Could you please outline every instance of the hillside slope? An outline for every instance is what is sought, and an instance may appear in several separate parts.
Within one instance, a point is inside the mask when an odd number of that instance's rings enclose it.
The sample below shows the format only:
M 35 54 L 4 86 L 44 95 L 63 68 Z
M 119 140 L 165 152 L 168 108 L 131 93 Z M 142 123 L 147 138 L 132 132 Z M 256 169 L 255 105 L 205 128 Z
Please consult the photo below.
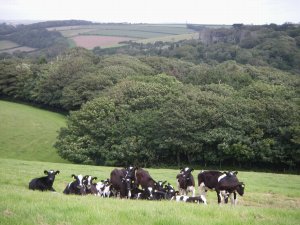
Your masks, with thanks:
M 57 113 L 50 112 L 21 104 L 13 103 L 0 100 L 0 144 L 0 158 L 10 158 L 28 160 L 55 162 L 66 162 L 58 156 L 53 146 L 58 132 L 61 127 L 65 125 L 65 117 Z

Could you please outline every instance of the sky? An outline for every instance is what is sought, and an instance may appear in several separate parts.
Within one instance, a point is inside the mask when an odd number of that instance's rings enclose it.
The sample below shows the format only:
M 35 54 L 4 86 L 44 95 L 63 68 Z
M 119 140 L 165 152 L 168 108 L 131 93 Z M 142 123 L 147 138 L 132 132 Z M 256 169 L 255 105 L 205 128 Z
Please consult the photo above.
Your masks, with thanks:
M 281 24 L 287 22 L 300 23 L 300 0 L 183 0 L 145 0 L 147 1 L 139 0 L 76 0 L 0 0 L 0 20 L 58 20 L 79 19 L 97 22 L 117 22 L 140 23 L 184 23 L 207 24 L 231 24 L 235 23 L 254 24 L 268 24 L 272 23 Z

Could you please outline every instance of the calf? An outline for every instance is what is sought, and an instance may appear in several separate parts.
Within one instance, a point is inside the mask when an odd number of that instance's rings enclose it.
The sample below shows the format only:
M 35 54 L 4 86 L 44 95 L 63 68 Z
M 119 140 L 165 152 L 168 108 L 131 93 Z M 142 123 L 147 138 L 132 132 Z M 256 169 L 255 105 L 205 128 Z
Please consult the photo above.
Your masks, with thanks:
M 73 174 L 71 177 L 73 177 L 75 180 L 72 182 L 71 182 L 68 184 L 63 192 L 65 194 L 70 194 L 81 195 L 85 195 L 86 193 L 86 189 L 84 184 L 83 183 L 83 177 L 84 176 L 80 175 L 77 176 Z
M 94 181 L 92 180 L 96 180 L 97 178 L 98 177 L 93 177 L 89 175 L 87 175 L 83 177 L 83 181 L 82 181 L 86 191 L 86 194 L 95 194 L 93 195 L 97 194 L 96 184 L 92 182 Z
M 56 175 L 60 173 L 60 171 L 56 170 L 58 171 L 49 170 L 51 171 L 44 170 L 44 174 L 48 176 L 46 176 L 32 179 L 29 184 L 29 189 L 34 190 L 47 191 L 47 190 L 55 192 L 55 188 L 54 190 L 53 185 L 55 179 L 55 175 Z
M 163 186 L 166 182 L 167 181 L 162 182 L 162 181 L 157 182 L 150 176 L 149 172 L 141 168 L 139 168 L 138 170 L 137 168 L 135 175 L 136 179 L 136 183 L 137 187 L 141 186 L 143 190 L 143 193 L 139 195 L 141 195 L 143 199 L 150 199 L 159 200 L 165 198 L 166 198 L 166 193 L 163 187 Z
M 188 195 L 188 192 L 192 192 L 192 195 L 194 198 L 195 194 L 195 184 L 193 175 L 190 173 L 195 169 L 186 167 L 185 169 L 181 168 L 180 173 L 176 176 L 177 180 L 178 188 L 180 195 Z
M 233 193 L 235 197 L 234 197 L 236 200 L 236 196 L 235 192 L 240 187 L 238 183 L 237 184 L 238 181 L 236 177 L 237 172 L 230 172 L 210 171 L 203 171 L 198 174 L 198 186 L 200 195 L 204 198 L 206 203 L 206 192 L 209 190 L 213 190 L 217 192 L 218 202 L 219 203 L 221 203 L 223 197 L 226 204 L 228 201 L 228 196 L 232 194 Z M 228 177 L 232 177 L 229 179 L 228 181 Z M 229 183 L 233 183 L 230 186 Z M 222 180 L 225 179 L 224 181 Z
M 135 182 L 135 172 L 136 168 L 134 167 L 127 167 L 129 168 L 121 169 L 115 169 L 111 172 L 110 176 L 111 186 L 112 191 L 115 191 L 115 195 L 117 195 L 117 193 L 120 193 L 120 198 L 128 197 L 129 199 L 131 196 L 131 191 Z
M 180 193 L 177 191 L 175 191 L 174 187 L 169 183 L 166 185 L 165 185 L 164 189 L 166 193 L 166 199 L 171 199 L 178 194 Z
M 101 182 L 98 182 L 95 187 L 96 191 L 95 195 L 101 196 L 104 197 L 110 197 L 111 193 L 110 186 L 111 188 L 111 184 L 109 179 L 105 179 L 107 180 L 101 180 Z
M 237 201 L 237 197 L 236 192 L 241 196 L 243 196 L 245 186 L 243 182 L 239 182 L 238 178 L 236 176 L 237 172 L 233 173 L 232 172 L 228 172 L 225 176 L 221 177 L 218 179 L 218 183 L 215 189 L 217 193 L 218 201 L 218 203 L 221 203 L 222 197 L 222 193 L 220 192 L 224 192 L 230 197 L 231 201 L 231 205 L 232 204 L 236 205 Z M 229 201 L 225 199 L 226 204 Z
M 206 202 L 205 198 L 204 200 L 202 196 L 191 197 L 184 195 L 177 195 L 179 196 L 175 196 L 177 202 L 183 201 L 184 202 L 196 203 L 200 204 L 201 203 L 206 203 Z
M 135 177 L 137 188 L 140 184 L 142 188 L 145 189 L 149 187 L 151 187 L 153 190 L 156 185 L 156 182 L 154 180 L 150 175 L 149 172 L 141 168 L 140 168 L 136 170 Z

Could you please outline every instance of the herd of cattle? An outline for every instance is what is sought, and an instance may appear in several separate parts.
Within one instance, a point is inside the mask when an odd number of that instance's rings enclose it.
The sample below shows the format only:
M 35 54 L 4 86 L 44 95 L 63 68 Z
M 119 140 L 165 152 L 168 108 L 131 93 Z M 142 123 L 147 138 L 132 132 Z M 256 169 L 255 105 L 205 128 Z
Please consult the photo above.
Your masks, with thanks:
M 136 199 L 160 200 L 164 199 L 188 202 L 202 203 L 207 204 L 206 197 L 206 192 L 209 190 L 216 190 L 219 205 L 223 199 L 226 204 L 229 198 L 231 199 L 231 203 L 235 205 L 237 201 L 237 193 L 242 196 L 244 193 L 245 184 L 237 179 L 237 172 L 202 171 L 198 175 L 198 180 L 199 196 L 195 196 L 195 182 L 192 173 L 193 169 L 188 167 L 180 169 L 180 173 L 176 176 L 178 188 L 177 192 L 172 185 L 166 181 L 156 181 L 150 176 L 149 172 L 141 168 L 133 167 L 127 167 L 129 168 L 118 169 L 114 169 L 111 173 L 109 178 L 100 182 L 95 183 L 97 177 L 77 175 L 71 175 L 75 179 L 68 184 L 63 192 L 65 194 L 85 195 L 88 194 L 105 197 L 115 197 Z M 56 176 L 60 171 L 46 170 L 43 172 L 48 176 L 32 179 L 29 184 L 29 189 L 45 191 L 47 190 L 54 191 L 53 184 Z M 189 192 L 191 192 L 191 196 L 189 196 Z

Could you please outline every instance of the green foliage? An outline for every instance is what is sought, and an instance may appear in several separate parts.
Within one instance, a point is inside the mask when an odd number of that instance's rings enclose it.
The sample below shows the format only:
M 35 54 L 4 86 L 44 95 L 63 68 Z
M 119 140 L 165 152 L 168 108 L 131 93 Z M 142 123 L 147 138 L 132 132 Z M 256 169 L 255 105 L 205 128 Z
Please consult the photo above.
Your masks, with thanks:
M 0 61 L 0 90 L 1 96 L 13 98 L 66 110 L 78 110 L 69 114 L 67 127 L 61 129 L 56 145 L 61 156 L 73 162 L 102 165 L 123 165 L 134 164 L 143 166 L 162 165 L 197 164 L 227 166 L 238 165 L 246 167 L 272 167 L 279 170 L 299 169 L 299 83 L 299 75 L 266 66 L 242 65 L 231 59 L 221 63 L 210 61 L 196 64 L 178 59 L 158 56 L 143 56 L 135 57 L 122 54 L 98 57 L 91 52 L 81 48 L 72 48 L 51 61 L 22 59 L 5 59 Z M 278 35 L 282 46 L 292 47 L 292 37 L 286 37 L 276 33 L 269 33 L 269 38 Z M 197 41 L 190 41 L 189 45 L 198 49 L 196 54 L 204 57 L 205 46 Z M 239 55 L 240 47 L 233 47 L 232 40 L 225 43 L 218 42 L 220 47 L 230 47 L 235 54 Z M 258 52 L 250 51 L 253 56 Z M 174 46 L 173 50 L 181 46 Z

